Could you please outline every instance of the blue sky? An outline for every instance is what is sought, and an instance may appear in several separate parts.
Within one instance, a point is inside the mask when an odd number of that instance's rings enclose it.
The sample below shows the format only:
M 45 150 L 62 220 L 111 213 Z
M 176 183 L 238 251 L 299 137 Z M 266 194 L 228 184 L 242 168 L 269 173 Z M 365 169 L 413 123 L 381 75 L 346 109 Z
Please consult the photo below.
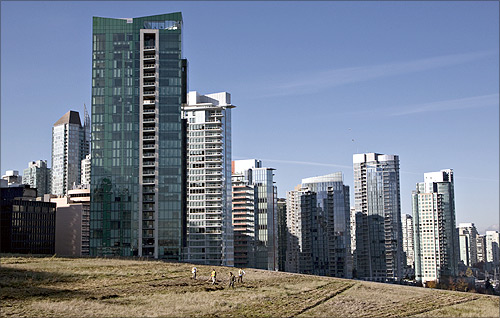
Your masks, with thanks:
M 182 11 L 184 20 L 184 55 L 189 61 L 189 89 L 205 94 L 222 91 L 229 91 L 237 108 L 233 111 L 233 159 L 259 158 L 267 166 L 274 167 L 278 191 L 281 198 L 304 178 L 342 171 L 353 196 L 352 154 L 365 151 L 400 155 L 402 213 L 411 214 L 410 197 L 416 183 L 423 181 L 423 173 L 449 168 L 455 169 L 456 222 L 474 222 L 480 231 L 499 228 L 499 2 L 431 2 L 209 2 L 9 2 L 1 1 L 1 172 L 10 169 L 22 171 L 31 160 L 46 159 L 50 166 L 51 128 L 54 122 L 70 109 L 82 112 L 84 102 L 90 109 L 91 89 L 91 16 L 123 18 Z

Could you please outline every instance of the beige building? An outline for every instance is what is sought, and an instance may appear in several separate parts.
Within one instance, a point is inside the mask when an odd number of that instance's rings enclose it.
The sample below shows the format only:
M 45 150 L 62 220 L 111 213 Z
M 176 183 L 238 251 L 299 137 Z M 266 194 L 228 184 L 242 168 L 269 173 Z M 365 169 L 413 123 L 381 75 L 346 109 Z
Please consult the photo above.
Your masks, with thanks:
M 57 204 L 56 211 L 56 219 L 55 254 L 62 256 L 82 256 L 89 255 L 89 222 L 90 200 L 90 189 L 76 189 L 69 190 L 67 196 L 55 198 L 49 200 Z

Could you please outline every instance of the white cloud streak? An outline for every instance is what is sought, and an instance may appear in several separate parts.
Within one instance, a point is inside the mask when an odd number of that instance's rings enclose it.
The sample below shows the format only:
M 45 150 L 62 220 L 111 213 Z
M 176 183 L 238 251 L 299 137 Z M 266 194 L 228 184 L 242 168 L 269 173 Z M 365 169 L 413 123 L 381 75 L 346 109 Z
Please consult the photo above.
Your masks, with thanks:
M 417 114 L 427 112 L 447 111 L 454 110 L 473 108 L 483 107 L 495 105 L 499 105 L 499 95 L 498 93 L 492 94 L 456 99 L 432 102 L 402 107 L 397 111 L 392 110 L 389 116 L 399 116 Z
M 308 93 L 347 84 L 360 82 L 398 75 L 425 71 L 449 66 L 462 64 L 491 56 L 499 53 L 496 51 L 483 51 L 478 52 L 448 55 L 421 59 L 410 61 L 344 68 L 318 72 L 301 78 L 300 80 L 296 80 L 281 84 L 274 88 L 272 88 L 277 92 L 266 96 L 282 96 Z

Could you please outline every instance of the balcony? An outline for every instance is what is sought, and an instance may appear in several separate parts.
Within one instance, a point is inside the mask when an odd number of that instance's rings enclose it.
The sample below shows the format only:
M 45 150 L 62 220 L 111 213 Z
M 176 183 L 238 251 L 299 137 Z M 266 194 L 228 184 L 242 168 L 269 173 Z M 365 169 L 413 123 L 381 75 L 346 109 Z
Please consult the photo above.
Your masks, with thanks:
M 150 178 L 144 177 L 143 180 L 143 184 L 154 184 L 155 180 L 155 178 Z
M 143 56 L 144 60 L 151 60 L 156 58 L 154 54 L 148 54 Z
M 148 96 L 156 95 L 154 94 L 157 92 L 153 91 L 147 91 L 143 92 L 143 95 Z
M 155 100 L 144 100 L 143 103 L 145 105 L 153 105 L 155 104 Z
M 146 118 L 148 119 L 143 119 L 143 123 L 154 123 L 156 122 L 155 118 Z
M 143 153 L 143 157 L 147 158 L 151 158 L 155 157 L 155 153 Z
M 156 68 L 156 64 L 146 64 L 142 67 L 145 69 L 154 69 Z
M 144 51 L 148 51 L 155 50 L 155 46 L 144 46 Z
M 146 140 L 154 140 L 155 138 L 155 136 L 143 136 L 143 138 L 141 139 Z
M 146 78 L 156 77 L 156 73 L 154 72 L 147 72 L 142 75 Z
M 146 131 L 154 131 L 155 129 L 155 127 L 144 127 L 143 130 Z
M 156 82 L 152 81 L 154 82 L 145 82 L 142 84 L 146 87 L 151 87 L 155 86 Z

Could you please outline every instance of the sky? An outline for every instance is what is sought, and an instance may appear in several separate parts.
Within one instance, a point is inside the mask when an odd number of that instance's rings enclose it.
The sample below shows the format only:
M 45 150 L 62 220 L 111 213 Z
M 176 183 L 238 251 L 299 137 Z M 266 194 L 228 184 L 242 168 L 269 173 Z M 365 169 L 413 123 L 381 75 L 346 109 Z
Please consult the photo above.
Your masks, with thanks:
M 234 106 L 232 121 L 233 159 L 262 159 L 264 166 L 276 168 L 275 178 L 279 196 L 283 197 L 305 178 L 342 171 L 345 183 L 351 187 L 351 205 L 354 197 L 352 154 L 372 152 L 400 155 L 401 208 L 402 214 L 411 214 L 411 192 L 426 173 L 451 168 L 455 176 L 456 223 L 474 222 L 480 232 L 499 229 L 499 6 L 497 1 L 340 2 L 332 1 L 307 2 L 293 1 L 266 2 L 222 1 L 218 2 L 54 1 L 19 2 L 1 1 L 1 172 L 26 169 L 30 160 L 47 160 L 50 166 L 52 125 L 69 110 L 83 111 L 84 103 L 90 111 L 91 89 L 92 16 L 119 18 L 136 17 L 181 11 L 183 15 L 183 56 L 189 60 L 189 89 L 204 94 L 226 91 L 231 93 Z

